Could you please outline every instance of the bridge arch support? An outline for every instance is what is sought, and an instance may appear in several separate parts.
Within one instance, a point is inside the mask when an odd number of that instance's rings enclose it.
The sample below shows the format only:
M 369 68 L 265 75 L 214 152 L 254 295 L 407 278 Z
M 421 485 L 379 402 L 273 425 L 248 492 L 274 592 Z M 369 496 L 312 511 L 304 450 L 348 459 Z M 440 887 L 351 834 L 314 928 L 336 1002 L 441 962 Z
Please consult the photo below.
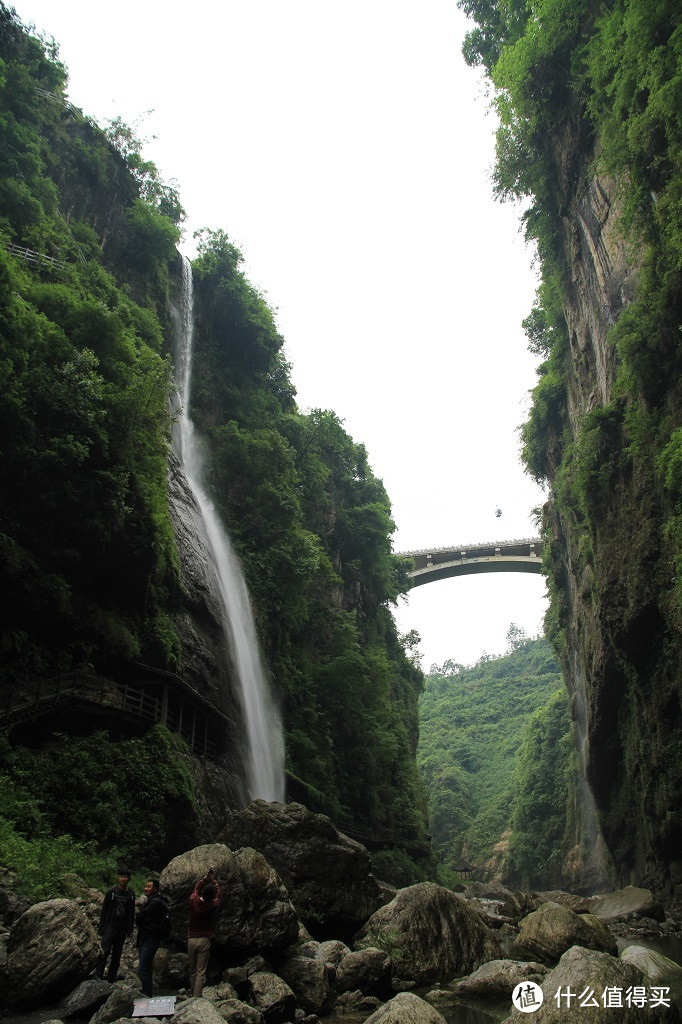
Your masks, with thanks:
M 543 574 L 542 551 L 542 542 L 540 538 L 523 539 L 454 546 L 401 552 L 401 557 L 411 559 L 413 568 L 407 572 L 412 588 L 442 579 L 464 575 L 493 572 L 518 572 Z

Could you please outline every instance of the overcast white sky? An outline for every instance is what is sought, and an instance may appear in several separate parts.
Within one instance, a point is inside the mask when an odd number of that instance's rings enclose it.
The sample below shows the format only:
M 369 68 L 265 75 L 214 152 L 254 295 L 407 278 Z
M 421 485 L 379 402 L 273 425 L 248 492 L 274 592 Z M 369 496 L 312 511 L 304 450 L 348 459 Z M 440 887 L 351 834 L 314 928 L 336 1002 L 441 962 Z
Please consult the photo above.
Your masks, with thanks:
M 201 226 L 223 227 L 245 254 L 247 275 L 276 309 L 301 408 L 333 408 L 355 440 L 365 444 L 373 470 L 386 484 L 397 524 L 396 551 L 536 535 L 530 511 L 544 499 L 520 467 L 518 431 L 536 375 L 520 323 L 531 307 L 536 285 L 530 253 L 518 231 L 518 211 L 493 202 L 490 181 L 495 126 L 479 76 L 465 65 L 459 50 L 468 23 L 451 0 L 197 0 L 192 5 L 121 0 L 114 6 L 74 0 L 14 0 L 18 16 L 55 38 L 70 75 L 70 100 L 101 122 L 120 114 L 130 124 L 146 113 L 139 130 L 164 178 L 176 179 L 188 217 L 184 252 L 193 255 L 192 231 Z M 540 629 L 546 601 L 542 576 L 494 574 L 443 581 L 416 589 L 397 609 L 400 630 L 418 629 L 425 668 L 450 658 L 469 665 L 484 652 L 501 653 L 512 620 L 532 635 Z

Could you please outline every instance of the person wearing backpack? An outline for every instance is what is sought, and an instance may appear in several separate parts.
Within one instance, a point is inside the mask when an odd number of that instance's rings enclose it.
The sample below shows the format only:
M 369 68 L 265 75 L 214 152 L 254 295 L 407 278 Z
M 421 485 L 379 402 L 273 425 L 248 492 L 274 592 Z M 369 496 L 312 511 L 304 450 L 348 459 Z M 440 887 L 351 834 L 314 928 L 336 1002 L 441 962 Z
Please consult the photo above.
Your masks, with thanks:
M 135 917 L 135 894 L 129 886 L 131 871 L 125 868 L 118 868 L 118 883 L 106 891 L 102 906 L 98 930 L 102 947 L 102 953 L 97 962 L 95 970 L 100 978 L 104 976 L 105 966 L 110 953 L 111 958 L 107 975 L 107 980 L 112 983 L 116 980 L 122 951 L 126 938 L 132 937 Z
M 221 902 L 221 891 L 216 879 L 214 869 L 210 868 L 206 875 L 197 882 L 190 897 L 190 907 L 188 929 L 188 953 L 190 977 L 190 988 L 193 996 L 201 996 L 205 981 L 211 946 L 211 939 L 214 934 L 214 921 L 215 913 Z
M 137 941 L 139 962 L 138 973 L 144 995 L 151 998 L 153 994 L 153 961 L 161 941 L 168 936 L 168 920 L 170 913 L 167 903 L 161 896 L 159 890 L 159 880 L 149 879 L 144 886 L 145 900 L 138 906 L 137 917 Z

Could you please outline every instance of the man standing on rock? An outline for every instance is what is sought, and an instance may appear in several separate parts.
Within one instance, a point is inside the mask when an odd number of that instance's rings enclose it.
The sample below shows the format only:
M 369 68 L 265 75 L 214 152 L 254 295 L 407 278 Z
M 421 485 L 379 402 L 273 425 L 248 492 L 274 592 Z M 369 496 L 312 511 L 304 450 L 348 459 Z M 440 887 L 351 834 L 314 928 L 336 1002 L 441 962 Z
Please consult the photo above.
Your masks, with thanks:
M 123 947 L 126 937 L 132 937 L 135 914 L 135 894 L 128 884 L 132 873 L 127 869 L 119 868 L 117 885 L 111 887 L 104 896 L 99 925 L 102 953 L 96 965 L 96 972 L 99 977 L 103 977 L 107 958 L 111 955 L 107 979 L 111 984 L 116 980 Z
M 149 879 L 144 886 L 144 901 L 140 903 L 137 915 L 137 924 L 138 928 L 137 939 L 139 961 L 138 968 L 138 974 L 143 992 L 147 997 L 151 998 L 153 994 L 153 961 L 163 936 L 167 905 L 165 901 L 159 894 L 159 881 L 155 879 Z
M 197 882 L 190 897 L 190 907 L 188 931 L 188 949 L 191 993 L 196 997 L 202 995 L 210 953 L 211 942 L 214 932 L 214 922 L 215 912 L 221 901 L 221 890 L 215 878 L 215 870 L 211 867 L 205 876 Z

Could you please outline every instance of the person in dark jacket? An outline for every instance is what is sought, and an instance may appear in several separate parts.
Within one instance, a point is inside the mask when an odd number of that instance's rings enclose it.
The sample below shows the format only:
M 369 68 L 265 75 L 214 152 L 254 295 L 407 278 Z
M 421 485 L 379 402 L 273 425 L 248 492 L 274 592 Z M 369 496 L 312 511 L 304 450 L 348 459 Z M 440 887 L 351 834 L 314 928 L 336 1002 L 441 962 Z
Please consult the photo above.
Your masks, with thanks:
M 153 994 L 153 982 L 152 971 L 154 958 L 161 941 L 166 913 L 166 903 L 160 895 L 158 879 L 149 879 L 144 886 L 144 900 L 138 904 L 137 919 L 137 940 L 139 961 L 138 974 L 144 994 L 150 998 Z
M 221 891 L 216 879 L 214 869 L 210 868 L 206 875 L 197 882 L 190 897 L 190 908 L 188 930 L 188 948 L 190 979 L 190 989 L 193 996 L 201 996 L 205 980 L 213 934 L 215 912 L 221 903 Z
M 105 895 L 100 916 L 99 931 L 102 948 L 102 954 L 96 964 L 96 972 L 99 977 L 103 977 L 107 959 L 111 953 L 107 980 L 113 983 L 116 979 L 125 939 L 132 937 L 135 917 L 135 894 L 128 884 L 132 873 L 127 869 L 119 868 L 117 885 L 111 887 Z

